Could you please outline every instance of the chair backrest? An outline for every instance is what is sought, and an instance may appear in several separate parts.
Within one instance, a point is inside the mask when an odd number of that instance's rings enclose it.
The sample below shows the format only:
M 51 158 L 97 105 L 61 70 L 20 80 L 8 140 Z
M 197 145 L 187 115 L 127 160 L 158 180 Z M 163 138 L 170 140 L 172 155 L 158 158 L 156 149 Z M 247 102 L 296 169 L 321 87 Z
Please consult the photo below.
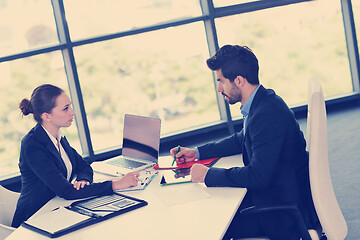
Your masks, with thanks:
M 2 224 L 0 224 L 0 240 L 6 239 L 8 236 L 16 230 L 16 228 L 9 227 Z
M 309 82 L 308 114 L 307 123 L 307 143 L 309 154 L 309 169 L 311 190 L 315 208 L 324 232 L 329 240 L 334 240 L 345 239 L 347 232 L 347 226 L 335 196 L 331 179 L 329 166 L 328 155 L 327 128 L 327 121 L 325 103 L 321 86 L 318 80 L 312 78 Z
M 12 221 L 15 211 L 17 202 L 20 195 L 19 193 L 11 191 L 7 189 L 0 185 L 0 224 L 6 225 L 7 226 L 11 226 Z

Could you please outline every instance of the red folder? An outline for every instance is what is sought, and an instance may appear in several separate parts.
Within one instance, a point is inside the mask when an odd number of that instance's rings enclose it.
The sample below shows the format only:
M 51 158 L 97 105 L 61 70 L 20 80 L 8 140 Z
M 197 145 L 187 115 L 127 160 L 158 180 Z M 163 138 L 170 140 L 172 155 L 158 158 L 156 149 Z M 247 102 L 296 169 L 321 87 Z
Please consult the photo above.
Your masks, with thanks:
M 160 170 L 171 169 L 182 169 L 191 168 L 193 164 L 197 164 L 196 163 L 205 165 L 206 166 L 211 166 L 217 162 L 220 158 L 218 157 L 219 158 L 215 158 L 200 160 L 196 160 L 191 162 L 187 162 L 182 164 L 177 165 L 176 163 L 174 166 L 172 166 L 160 168 L 158 164 L 157 164 L 152 168 Z

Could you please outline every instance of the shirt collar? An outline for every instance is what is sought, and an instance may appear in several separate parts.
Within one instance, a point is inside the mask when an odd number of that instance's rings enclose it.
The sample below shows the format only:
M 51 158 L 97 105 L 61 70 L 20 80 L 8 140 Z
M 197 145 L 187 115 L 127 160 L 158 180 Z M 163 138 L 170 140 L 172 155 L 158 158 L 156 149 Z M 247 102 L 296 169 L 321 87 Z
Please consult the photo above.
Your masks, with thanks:
M 260 84 L 253 92 L 250 96 L 246 103 L 240 107 L 241 113 L 244 117 L 247 117 L 248 114 L 254 98 L 260 86 Z
M 48 132 L 43 125 L 41 125 L 42 127 L 48 135 L 50 139 L 55 145 L 56 147 L 57 145 L 57 139 Z M 65 136 L 63 132 L 62 132 L 60 129 L 58 133 L 59 143 L 61 139 L 61 138 Z

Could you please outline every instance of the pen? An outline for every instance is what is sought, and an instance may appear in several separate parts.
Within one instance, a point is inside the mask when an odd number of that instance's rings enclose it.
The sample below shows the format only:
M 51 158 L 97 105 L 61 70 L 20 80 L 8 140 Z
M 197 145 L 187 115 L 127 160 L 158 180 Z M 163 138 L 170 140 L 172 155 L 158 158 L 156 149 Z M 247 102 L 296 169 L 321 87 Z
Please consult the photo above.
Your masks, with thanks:
M 180 149 L 180 145 L 178 145 L 177 150 L 174 156 L 174 157 L 173 161 L 171 165 L 172 167 L 174 163 L 176 158 L 176 154 L 178 153 Z

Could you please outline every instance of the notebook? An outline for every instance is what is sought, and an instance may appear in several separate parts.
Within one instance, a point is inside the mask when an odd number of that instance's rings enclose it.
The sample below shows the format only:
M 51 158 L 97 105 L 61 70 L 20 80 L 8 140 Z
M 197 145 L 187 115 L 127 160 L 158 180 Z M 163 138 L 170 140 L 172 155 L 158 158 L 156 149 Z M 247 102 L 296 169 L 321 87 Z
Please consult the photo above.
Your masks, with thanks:
M 122 176 L 133 171 L 139 171 L 156 165 L 158 161 L 160 138 L 161 119 L 156 118 L 146 117 L 137 115 L 125 114 L 124 121 L 122 155 L 100 162 L 96 162 L 92 163 L 92 166 L 95 171 L 115 176 Z

